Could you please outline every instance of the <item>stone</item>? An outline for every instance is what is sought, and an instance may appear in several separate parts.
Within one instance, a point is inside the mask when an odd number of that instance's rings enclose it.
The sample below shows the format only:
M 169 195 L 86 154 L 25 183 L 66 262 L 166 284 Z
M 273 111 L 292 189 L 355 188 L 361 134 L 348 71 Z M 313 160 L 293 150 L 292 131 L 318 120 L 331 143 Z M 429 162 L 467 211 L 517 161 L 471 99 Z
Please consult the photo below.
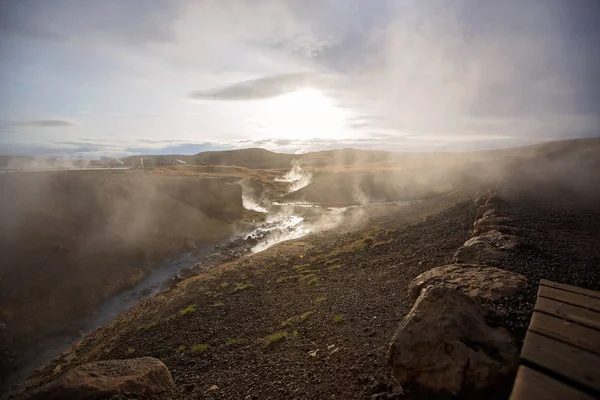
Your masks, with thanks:
M 487 199 L 486 197 L 477 197 L 474 201 L 475 204 L 479 206 L 480 206 L 484 205 Z
M 419 296 L 422 290 L 428 286 L 443 287 L 447 287 L 459 290 L 475 300 L 495 300 L 516 294 L 522 290 L 527 282 L 526 278 L 522 275 L 494 267 L 478 265 L 452 264 L 431 269 L 419 275 L 409 283 L 408 290 L 409 299 L 414 302 Z
M 492 230 L 472 238 L 465 242 L 463 246 L 457 250 L 452 259 L 452 263 L 469 264 L 479 264 L 496 265 L 503 259 L 509 255 L 509 252 L 517 248 L 521 245 L 520 239 L 516 236 L 503 233 L 497 230 Z
M 99 361 L 81 365 L 70 370 L 55 380 L 33 391 L 25 393 L 17 399 L 40 400 L 79 400 L 109 398 L 113 396 L 132 396 L 149 395 L 174 389 L 174 382 L 169 370 L 160 360 L 150 357 L 132 359 Z
M 489 217 L 493 217 L 500 216 L 500 212 L 498 209 L 492 208 L 493 209 L 488 209 L 484 214 L 483 212 L 482 218 Z
M 519 229 L 514 227 L 501 225 L 479 225 L 473 229 L 472 236 L 473 237 L 479 236 L 485 233 L 495 230 L 504 234 L 512 235 L 516 236 L 520 233 Z
M 478 246 L 488 244 L 499 250 L 513 250 L 517 248 L 522 245 L 520 238 L 516 236 L 504 234 L 498 231 L 490 231 L 476 238 L 472 238 L 466 241 L 463 246 L 469 247 L 474 246 Z
M 417 392 L 439 395 L 453 395 L 473 393 L 502 383 L 514 373 L 518 365 L 518 348 L 508 331 L 501 327 L 492 327 L 486 323 L 487 314 L 483 307 L 460 291 L 444 287 L 427 287 L 418 298 L 412 309 L 399 326 L 394 335 L 387 354 L 387 359 L 393 374 L 403 388 L 409 388 Z
M 491 216 L 487 216 L 489 217 L 483 217 L 479 219 L 474 222 L 473 227 L 481 226 L 486 225 L 507 225 L 511 223 L 512 219 L 505 217 Z
M 492 195 L 486 200 L 485 205 L 495 205 L 499 207 L 503 207 L 508 205 L 508 203 L 498 195 Z
M 483 217 L 483 214 L 488 211 L 494 209 L 498 209 L 492 204 L 488 205 L 483 205 L 478 208 L 475 219 L 477 220 Z

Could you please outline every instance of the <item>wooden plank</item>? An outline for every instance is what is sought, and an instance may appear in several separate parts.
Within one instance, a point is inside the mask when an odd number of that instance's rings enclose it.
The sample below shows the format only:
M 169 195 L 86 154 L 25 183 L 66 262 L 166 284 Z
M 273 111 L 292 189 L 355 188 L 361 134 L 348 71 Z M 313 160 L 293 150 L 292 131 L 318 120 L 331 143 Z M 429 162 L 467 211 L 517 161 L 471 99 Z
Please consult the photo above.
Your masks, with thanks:
M 535 310 L 577 323 L 596 329 L 600 329 L 600 313 L 584 308 L 571 305 L 554 300 L 543 297 L 538 297 L 535 307 Z
M 538 296 L 546 297 L 555 300 L 574 305 L 581 307 L 588 308 L 600 312 L 600 299 L 572 292 L 545 286 L 539 286 Z
M 588 289 L 584 289 L 579 287 L 560 283 L 553 282 L 548 280 L 543 279 L 539 281 L 539 285 L 544 286 L 551 287 L 584 295 L 600 299 L 600 292 Z
M 600 331 L 581 325 L 577 323 L 538 312 L 534 312 L 528 330 L 553 338 L 569 343 L 594 353 L 600 356 Z
M 595 397 L 579 391 L 561 382 L 551 378 L 539 372 L 525 366 L 520 366 L 516 378 L 510 398 L 513 400 L 564 400 L 568 399 L 573 400 L 593 400 Z
M 600 356 L 568 345 L 562 342 L 544 336 L 528 330 L 526 335 L 521 355 L 522 359 L 545 369 L 552 371 L 558 375 L 588 388 L 596 393 L 600 393 Z

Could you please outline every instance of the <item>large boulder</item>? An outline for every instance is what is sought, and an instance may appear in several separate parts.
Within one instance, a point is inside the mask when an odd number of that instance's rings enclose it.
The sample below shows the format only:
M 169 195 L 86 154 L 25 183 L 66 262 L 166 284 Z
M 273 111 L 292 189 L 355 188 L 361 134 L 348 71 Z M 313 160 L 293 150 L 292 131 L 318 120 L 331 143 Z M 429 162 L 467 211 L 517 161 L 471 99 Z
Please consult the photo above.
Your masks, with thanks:
M 493 216 L 489 216 L 487 217 L 483 217 L 479 219 L 474 222 L 473 227 L 475 227 L 487 225 L 507 225 L 511 223 L 512 219 L 505 217 Z
M 441 287 L 447 287 L 459 290 L 476 300 L 496 300 L 503 297 L 514 295 L 523 289 L 527 281 L 525 277 L 519 274 L 493 267 L 477 265 L 452 264 L 435 268 L 421 274 L 411 281 L 408 287 L 409 291 L 409 298 L 412 302 L 417 299 L 423 289 L 430 286 Z
M 441 395 L 452 395 L 465 394 L 488 388 L 500 383 L 514 372 L 518 365 L 518 349 L 510 334 L 503 327 L 492 327 L 486 323 L 486 311 L 482 306 L 458 290 L 442 287 L 427 287 L 422 293 L 395 333 L 387 354 L 387 358 L 393 374 L 402 386 L 416 391 Z
M 501 225 L 484 225 L 473 228 L 471 237 L 474 237 L 482 235 L 491 231 L 497 231 L 504 234 L 516 236 L 520 234 L 520 230 L 514 227 Z
M 485 205 L 495 205 L 499 208 L 508 206 L 508 202 L 501 198 L 501 197 L 497 195 L 493 195 L 489 197 L 488 197 L 485 203 Z
M 489 211 L 484 214 L 484 216 L 473 223 L 473 232 L 472 236 L 478 236 L 493 230 L 495 230 L 505 234 L 513 235 L 518 233 L 518 229 L 509 225 L 513 221 L 509 218 L 496 216 L 485 216 Z
M 18 398 L 32 400 L 74 400 L 103 399 L 118 395 L 131 396 L 148 395 L 167 391 L 174 388 L 174 382 L 168 368 L 160 360 L 150 357 L 142 357 L 133 359 L 100 361 L 81 365 L 70 370 L 57 379 L 31 392 L 27 392 Z
M 452 263 L 469 264 L 479 264 L 496 265 L 509 255 L 509 251 L 513 250 L 519 247 L 521 243 L 518 237 L 513 235 L 503 233 L 497 230 L 492 230 L 472 238 L 465 242 L 463 246 L 457 250 L 452 259 Z
M 484 218 L 487 217 L 495 217 L 500 216 L 500 212 L 498 209 L 492 208 L 493 209 L 489 209 L 483 213 L 482 217 Z
M 484 213 L 490 210 L 495 209 L 493 210 L 498 210 L 498 209 L 494 204 L 490 204 L 488 205 L 483 205 L 478 208 L 475 219 L 477 220 L 483 217 Z
M 479 206 L 484 205 L 487 199 L 486 197 L 477 197 L 474 201 L 475 204 Z

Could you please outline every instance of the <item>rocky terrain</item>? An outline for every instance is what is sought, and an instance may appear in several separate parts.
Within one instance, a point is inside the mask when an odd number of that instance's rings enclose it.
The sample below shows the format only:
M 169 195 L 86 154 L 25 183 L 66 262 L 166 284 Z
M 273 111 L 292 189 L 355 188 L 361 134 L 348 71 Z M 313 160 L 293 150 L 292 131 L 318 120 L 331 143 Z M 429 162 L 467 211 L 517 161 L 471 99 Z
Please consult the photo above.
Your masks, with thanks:
M 0 213 L 0 323 L 0 348 L 3 376 L 12 362 L 34 342 L 64 331 L 81 329 L 73 323 L 80 317 L 92 312 L 96 306 L 111 296 L 137 283 L 170 254 L 229 237 L 235 229 L 234 223 L 241 223 L 244 216 L 240 186 L 223 181 L 193 177 L 166 177 L 133 171 L 72 171 L 12 173 L 0 175 L 1 208 Z
M 482 172 L 462 166 L 468 173 L 441 192 L 409 205 L 377 204 L 346 210 L 343 224 L 277 245 L 259 253 L 236 258 L 172 285 L 170 289 L 142 302 L 77 343 L 73 348 L 33 374 L 23 387 L 15 393 L 44 396 L 44 390 L 65 387 L 65 373 L 81 365 L 84 373 L 104 374 L 105 365 L 89 364 L 104 360 L 134 360 L 147 356 L 161 361 L 168 369 L 174 384 L 167 380 L 135 398 L 261 398 L 429 398 L 460 393 L 478 398 L 506 398 L 510 390 L 514 362 L 532 310 L 538 280 L 543 278 L 600 290 L 600 250 L 595 244 L 600 233 L 599 187 L 600 157 L 596 146 L 580 144 L 544 147 L 542 151 L 523 150 L 491 160 Z M 486 365 L 488 384 L 477 386 L 481 376 L 470 375 L 454 386 L 439 387 L 410 378 L 422 367 L 414 364 L 417 358 L 394 358 L 403 327 L 411 326 L 411 310 L 443 309 L 451 300 L 471 311 L 456 317 L 468 325 L 479 315 L 473 338 L 460 338 L 466 347 L 461 352 L 472 358 L 471 350 L 485 336 L 493 337 L 489 348 L 502 349 L 503 364 L 481 355 L 477 365 Z M 498 195 L 499 206 L 481 208 L 476 199 L 488 202 L 490 191 Z M 316 169 L 314 183 L 331 173 L 344 173 Z M 491 249 L 484 258 L 470 247 Z M 472 279 L 482 282 L 479 287 L 461 284 Z M 409 335 L 399 343 L 411 347 Z M 123 364 L 114 370 L 134 368 Z M 447 340 L 443 330 L 440 344 Z M 418 346 L 408 349 L 418 354 Z

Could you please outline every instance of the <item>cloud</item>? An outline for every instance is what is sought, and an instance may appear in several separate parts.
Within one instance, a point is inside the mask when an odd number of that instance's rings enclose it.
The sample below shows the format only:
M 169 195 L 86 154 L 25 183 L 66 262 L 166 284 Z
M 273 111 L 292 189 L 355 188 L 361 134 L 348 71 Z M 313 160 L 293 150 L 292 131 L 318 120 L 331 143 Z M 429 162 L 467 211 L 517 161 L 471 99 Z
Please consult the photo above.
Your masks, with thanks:
M 12 122 L 11 125 L 17 127 L 46 127 L 50 128 L 55 127 L 69 127 L 77 124 L 73 120 L 56 119 L 44 119 L 42 120 L 33 120 Z
M 277 96 L 309 86 L 316 81 L 316 75 L 309 73 L 291 73 L 289 74 L 279 74 L 245 81 L 226 86 L 204 91 L 196 91 L 191 94 L 194 99 L 211 100 L 225 100 L 229 101 L 265 99 Z

